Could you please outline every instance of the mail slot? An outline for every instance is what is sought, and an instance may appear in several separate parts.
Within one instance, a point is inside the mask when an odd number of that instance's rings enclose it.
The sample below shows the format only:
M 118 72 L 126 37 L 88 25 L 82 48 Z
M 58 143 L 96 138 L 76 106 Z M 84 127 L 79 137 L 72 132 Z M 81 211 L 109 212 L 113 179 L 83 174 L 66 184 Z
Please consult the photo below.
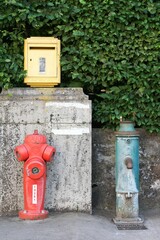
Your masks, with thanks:
M 32 38 L 27 38 L 24 43 L 24 68 L 27 72 L 27 76 L 25 77 L 24 82 L 28 85 L 32 87 L 54 87 L 54 86 L 59 84 L 61 80 L 60 79 L 60 40 L 56 38 L 52 37 L 30 37 Z

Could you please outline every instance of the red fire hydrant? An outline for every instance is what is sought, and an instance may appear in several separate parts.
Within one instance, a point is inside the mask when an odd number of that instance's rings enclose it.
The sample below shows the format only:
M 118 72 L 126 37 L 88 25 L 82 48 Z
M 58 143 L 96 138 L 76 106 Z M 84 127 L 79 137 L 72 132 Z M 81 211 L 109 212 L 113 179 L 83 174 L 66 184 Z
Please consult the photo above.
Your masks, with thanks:
M 48 215 L 48 211 L 44 210 L 44 202 L 46 182 L 46 162 L 50 162 L 53 157 L 55 153 L 55 148 L 47 144 L 46 137 L 43 135 L 38 134 L 38 130 L 35 130 L 34 133 L 25 137 L 24 144 L 17 146 L 14 151 L 16 156 L 19 161 L 25 161 L 24 166 L 24 177 L 23 181 L 24 191 L 24 210 L 19 212 L 19 217 L 22 219 L 28 219 L 32 220 L 39 219 L 45 219 Z

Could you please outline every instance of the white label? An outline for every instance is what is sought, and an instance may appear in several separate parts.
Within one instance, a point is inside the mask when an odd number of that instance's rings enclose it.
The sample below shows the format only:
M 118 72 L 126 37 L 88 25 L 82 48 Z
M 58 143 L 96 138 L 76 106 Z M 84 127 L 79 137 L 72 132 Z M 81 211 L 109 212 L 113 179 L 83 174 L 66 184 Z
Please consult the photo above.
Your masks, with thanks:
M 33 185 L 32 186 L 32 204 L 37 204 L 37 185 L 35 184 Z
M 46 67 L 46 59 L 42 57 L 40 57 L 39 60 L 39 73 L 45 73 L 46 69 L 45 71 Z

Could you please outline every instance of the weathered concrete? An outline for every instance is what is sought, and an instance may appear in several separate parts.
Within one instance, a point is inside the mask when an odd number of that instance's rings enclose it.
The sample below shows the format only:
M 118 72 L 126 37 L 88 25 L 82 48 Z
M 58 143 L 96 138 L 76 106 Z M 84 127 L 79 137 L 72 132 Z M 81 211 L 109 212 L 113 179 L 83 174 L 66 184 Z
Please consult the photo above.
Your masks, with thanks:
M 47 187 L 46 192 L 45 207 L 50 210 L 59 211 L 65 210 L 74 211 L 80 211 L 91 212 L 91 103 L 81 89 L 75 88 L 76 89 L 59 88 L 49 89 L 17 88 L 4 91 L 0 94 L 0 147 L 1 151 L 0 160 L 0 171 L 1 175 L 0 182 L 0 215 L 13 214 L 18 210 L 23 208 L 23 201 L 22 172 L 23 164 L 17 161 L 13 153 L 14 147 L 22 143 L 26 134 L 32 134 L 35 129 L 38 129 L 39 133 L 47 135 L 48 143 L 56 148 L 56 153 L 54 162 L 48 163 L 47 170 Z
M 115 209 L 115 201 L 116 197 L 115 190 L 115 138 L 113 132 L 114 131 L 103 129 L 93 129 L 92 134 L 92 144 L 93 142 L 92 150 L 93 148 L 92 157 L 93 155 L 92 166 L 93 170 L 92 171 L 92 177 L 93 197 L 93 207 L 95 208 L 107 210 L 108 209 Z
M 115 209 L 115 139 L 114 132 L 110 130 L 104 129 L 93 129 L 93 172 L 92 176 L 93 186 L 93 207 L 100 209 Z M 156 134 L 150 134 L 145 131 L 141 129 L 137 129 L 140 133 L 140 147 L 139 151 L 140 165 L 140 173 L 139 171 L 140 179 L 140 196 L 139 194 L 140 209 L 156 208 L 160 208 L 160 135 Z

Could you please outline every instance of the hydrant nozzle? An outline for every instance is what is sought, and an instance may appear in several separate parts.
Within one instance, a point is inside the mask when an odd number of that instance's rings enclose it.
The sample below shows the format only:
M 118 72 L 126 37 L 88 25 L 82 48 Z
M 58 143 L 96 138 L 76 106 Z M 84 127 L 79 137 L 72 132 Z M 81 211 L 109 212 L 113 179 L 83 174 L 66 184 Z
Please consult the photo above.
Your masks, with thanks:
M 125 158 L 125 163 L 127 167 L 127 169 L 132 169 L 133 167 L 133 163 L 132 158 L 128 157 Z

